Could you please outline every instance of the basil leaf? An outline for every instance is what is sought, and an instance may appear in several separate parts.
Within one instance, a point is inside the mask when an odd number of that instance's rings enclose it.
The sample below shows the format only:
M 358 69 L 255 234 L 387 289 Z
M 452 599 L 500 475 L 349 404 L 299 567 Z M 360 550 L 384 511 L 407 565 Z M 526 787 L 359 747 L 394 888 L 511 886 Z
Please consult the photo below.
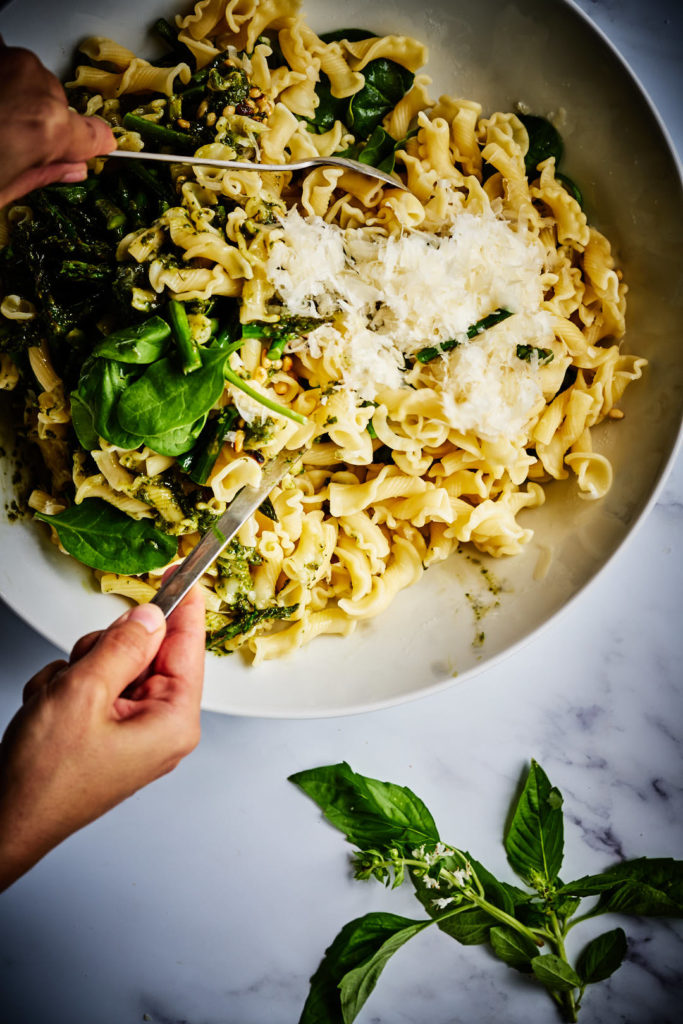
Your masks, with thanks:
M 559 891 L 559 895 L 580 896 L 600 895 L 599 900 L 592 913 L 614 912 L 634 915 L 676 917 L 683 916 L 683 861 L 666 858 L 640 858 L 635 860 L 622 862 L 595 876 L 586 876 L 563 886 Z
M 61 543 L 67 552 L 84 564 L 98 570 L 125 575 L 132 575 L 164 567 L 177 553 L 177 540 L 156 529 L 149 520 L 135 520 L 99 498 L 90 498 L 53 516 L 36 513 L 36 518 L 55 527 Z
M 556 167 L 559 163 L 563 154 L 563 144 L 561 136 L 557 130 L 547 119 L 534 115 L 518 114 L 519 120 L 525 125 L 529 138 L 529 146 L 525 159 L 525 166 L 527 177 L 533 177 L 537 170 L 538 164 L 551 157 L 555 157 Z
M 381 971 L 389 957 L 412 936 L 428 925 L 431 921 L 417 921 L 387 913 L 374 912 L 353 920 L 344 926 L 325 953 L 323 960 L 312 978 L 309 993 L 298 1024 L 347 1024 L 354 1019 L 374 987 Z
M 363 87 L 352 96 L 348 104 L 347 122 L 357 139 L 367 138 L 372 131 L 395 106 L 412 85 L 414 80 L 414 74 L 403 66 L 386 58 L 379 58 L 368 63 L 363 70 L 365 81 Z
M 554 954 L 547 954 L 534 957 L 531 961 L 531 966 L 534 974 L 549 990 L 557 992 L 564 992 L 581 987 L 582 983 L 581 979 L 569 964 Z
M 538 947 L 531 939 L 509 927 L 503 926 L 496 926 L 490 929 L 489 940 L 495 954 L 508 965 L 524 973 L 532 973 L 531 960 L 538 955 Z
M 627 942 L 625 934 L 621 927 L 611 931 L 601 934 L 588 943 L 580 955 L 577 964 L 577 971 L 585 984 L 592 984 L 607 979 L 620 967 L 627 950 Z
M 547 777 L 538 763 L 532 759 L 529 772 L 504 838 L 504 843 L 510 865 L 524 881 L 539 891 L 553 885 L 560 869 L 563 857 L 563 829 L 562 796 L 556 788 L 552 787 Z
M 174 429 L 194 423 L 211 409 L 222 393 L 225 379 L 224 372 L 228 354 L 224 348 L 213 348 L 201 351 L 202 367 L 189 374 L 185 374 L 171 357 L 165 357 L 152 364 L 122 395 L 118 405 L 118 419 L 122 428 L 145 437 L 165 434 Z
M 395 846 L 406 852 L 426 842 L 431 843 L 438 841 L 439 835 L 432 817 L 425 805 L 410 789 L 363 776 L 354 772 L 347 762 L 304 771 L 290 776 L 290 780 L 316 802 L 330 822 L 344 833 L 348 841 L 362 849 Z
M 383 969 L 392 955 L 411 938 L 433 922 L 427 920 L 408 922 L 388 937 L 376 951 L 372 957 L 345 975 L 339 985 L 341 997 L 342 1014 L 345 1024 L 350 1024 L 361 1010 L 375 986 Z
M 149 364 L 157 360 L 164 354 L 171 331 L 169 326 L 160 316 L 155 316 L 139 324 L 124 328 L 105 337 L 95 345 L 92 353 L 95 357 L 112 359 L 121 362 L 135 364 Z

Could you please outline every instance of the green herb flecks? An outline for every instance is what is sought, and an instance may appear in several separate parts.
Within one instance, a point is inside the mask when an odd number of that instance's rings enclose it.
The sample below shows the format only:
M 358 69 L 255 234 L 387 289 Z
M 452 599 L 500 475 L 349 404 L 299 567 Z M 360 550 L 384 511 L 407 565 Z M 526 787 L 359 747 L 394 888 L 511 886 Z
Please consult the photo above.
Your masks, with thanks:
M 429 810 L 410 789 L 359 775 L 345 763 L 299 772 L 290 779 L 317 803 L 328 820 L 357 848 L 354 858 L 356 879 L 376 879 L 395 888 L 409 878 L 429 918 L 415 921 L 386 913 L 369 913 L 347 924 L 331 943 L 314 977 L 298 1024 L 351 1024 L 367 999 L 391 955 L 419 931 L 433 923 L 446 934 L 465 945 L 487 944 L 494 955 L 512 968 L 537 979 L 552 998 L 563 1020 L 575 1022 L 587 987 L 611 976 L 623 961 L 628 943 L 621 927 L 602 933 L 587 944 L 573 966 L 568 960 L 564 941 L 570 929 L 579 922 L 606 912 L 673 917 L 683 917 L 683 861 L 643 858 L 618 864 L 602 873 L 564 884 L 558 876 L 563 860 L 562 798 L 536 761 L 532 761 L 521 794 L 514 806 L 504 838 L 510 865 L 530 889 L 499 880 L 468 852 L 442 842 Z M 576 916 L 582 897 L 600 896 L 597 903 L 583 915 Z

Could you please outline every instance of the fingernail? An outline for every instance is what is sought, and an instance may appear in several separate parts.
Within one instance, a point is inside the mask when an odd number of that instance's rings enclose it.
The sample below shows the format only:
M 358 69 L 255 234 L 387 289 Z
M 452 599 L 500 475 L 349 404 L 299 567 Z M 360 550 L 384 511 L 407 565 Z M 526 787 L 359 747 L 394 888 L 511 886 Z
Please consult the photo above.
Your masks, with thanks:
M 72 183 L 81 181 L 86 179 L 87 175 L 87 170 L 76 170 L 65 173 L 59 180 L 63 183 Z
M 162 625 L 164 620 L 164 615 L 160 608 L 156 605 L 150 604 L 145 604 L 134 607 L 130 612 L 127 620 L 139 623 L 147 632 L 152 633 L 156 632 Z

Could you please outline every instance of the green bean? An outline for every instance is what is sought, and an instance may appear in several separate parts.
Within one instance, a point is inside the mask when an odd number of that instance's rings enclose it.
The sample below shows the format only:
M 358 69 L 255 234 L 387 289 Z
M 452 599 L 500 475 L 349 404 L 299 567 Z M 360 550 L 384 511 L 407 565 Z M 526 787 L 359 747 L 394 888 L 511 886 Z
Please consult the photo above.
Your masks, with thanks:
M 478 321 L 467 329 L 466 333 L 468 340 L 473 338 L 484 331 L 508 318 L 513 313 L 504 309 L 499 309 Z M 417 352 L 416 357 L 423 364 L 431 361 L 441 354 L 449 351 L 459 346 L 460 342 L 454 339 L 450 339 L 436 346 L 425 347 Z
M 123 116 L 123 126 L 132 131 L 138 131 L 145 141 L 149 141 L 159 145 L 166 145 L 176 148 L 188 149 L 192 147 L 193 141 L 189 134 L 156 123 L 145 118 L 129 112 Z
M 106 197 L 102 197 L 95 200 L 95 207 L 104 219 L 107 230 L 111 231 L 120 236 L 126 221 L 126 215 L 116 204 Z

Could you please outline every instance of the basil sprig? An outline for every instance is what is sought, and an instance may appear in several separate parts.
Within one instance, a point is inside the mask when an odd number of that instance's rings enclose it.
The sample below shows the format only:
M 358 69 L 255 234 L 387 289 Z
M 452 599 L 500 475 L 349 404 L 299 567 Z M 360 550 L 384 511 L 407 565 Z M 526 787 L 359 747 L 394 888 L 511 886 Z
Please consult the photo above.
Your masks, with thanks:
M 564 829 L 561 792 L 551 784 L 540 765 L 532 760 L 521 792 L 512 809 L 503 840 L 509 863 L 528 888 L 500 881 L 468 852 L 442 842 L 428 808 L 410 789 L 356 774 L 347 763 L 325 766 L 291 776 L 291 780 L 316 802 L 326 817 L 357 849 L 354 858 L 356 879 L 374 878 L 396 888 L 408 877 L 429 917 L 415 920 L 375 911 L 349 922 L 334 939 L 313 977 L 299 1024 L 351 1024 L 373 990 L 388 959 L 411 938 L 431 923 L 463 945 L 486 944 L 495 956 L 514 969 L 535 978 L 547 990 L 564 1020 L 575 1022 L 587 987 L 611 976 L 621 964 L 627 951 L 626 935 L 621 927 L 600 934 L 585 945 L 573 966 L 564 949 L 567 933 L 576 923 L 606 913 L 677 917 L 683 916 L 683 860 L 642 858 L 620 863 L 599 874 L 564 883 L 558 876 L 563 863 Z M 596 904 L 576 917 L 583 898 L 598 896 Z

